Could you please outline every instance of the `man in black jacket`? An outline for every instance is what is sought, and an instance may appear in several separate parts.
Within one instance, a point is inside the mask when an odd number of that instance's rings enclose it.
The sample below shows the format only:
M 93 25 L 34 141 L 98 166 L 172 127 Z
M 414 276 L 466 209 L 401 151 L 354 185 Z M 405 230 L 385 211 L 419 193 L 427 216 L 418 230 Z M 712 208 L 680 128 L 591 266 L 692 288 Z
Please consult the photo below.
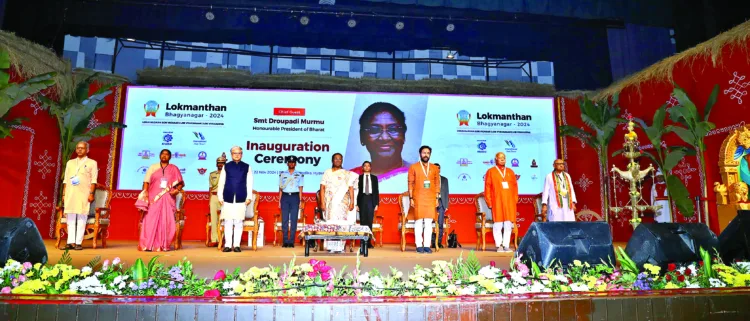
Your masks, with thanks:
M 363 172 L 359 177 L 357 201 L 357 210 L 359 211 L 360 221 L 360 225 L 367 225 L 372 231 L 374 214 L 377 211 L 379 203 L 379 193 L 377 176 L 371 174 L 371 164 L 369 161 L 365 161 L 362 166 Z M 372 242 L 369 241 L 368 247 L 373 248 Z

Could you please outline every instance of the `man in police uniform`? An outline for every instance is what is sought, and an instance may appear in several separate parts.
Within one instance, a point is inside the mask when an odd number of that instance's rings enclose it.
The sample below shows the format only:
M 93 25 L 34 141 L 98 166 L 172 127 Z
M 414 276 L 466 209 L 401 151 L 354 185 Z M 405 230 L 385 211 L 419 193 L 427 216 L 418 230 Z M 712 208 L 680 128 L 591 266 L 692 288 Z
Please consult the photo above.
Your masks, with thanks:
M 287 160 L 288 171 L 280 172 L 279 179 L 280 202 L 279 204 L 282 214 L 282 222 L 283 248 L 294 248 L 294 238 L 296 234 L 299 208 L 302 206 L 301 199 L 304 182 L 304 175 L 295 171 L 296 163 L 296 158 L 290 155 Z M 291 231 L 289 226 L 291 222 Z
M 207 247 L 216 247 L 218 244 L 218 225 L 219 221 L 218 216 L 218 211 L 221 206 L 217 194 L 220 174 L 227 160 L 224 152 L 216 161 L 217 170 L 210 173 L 209 178 L 209 185 L 210 199 L 209 203 L 210 207 L 211 227 L 210 240 L 207 241 Z

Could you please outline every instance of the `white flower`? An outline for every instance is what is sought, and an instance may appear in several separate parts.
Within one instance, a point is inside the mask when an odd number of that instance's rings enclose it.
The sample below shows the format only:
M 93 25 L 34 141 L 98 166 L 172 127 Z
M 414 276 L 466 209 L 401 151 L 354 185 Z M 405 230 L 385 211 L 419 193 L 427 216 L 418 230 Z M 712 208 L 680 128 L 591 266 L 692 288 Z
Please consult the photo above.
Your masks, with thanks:
M 476 293 L 476 287 L 473 285 L 469 285 L 468 287 L 462 288 L 459 292 L 460 295 L 472 295 Z
M 568 278 L 564 275 L 556 275 L 555 274 L 554 279 L 559 282 L 566 283 L 568 282 Z
M 100 272 L 95 272 L 94 275 L 94 277 L 98 277 L 102 275 L 104 275 Z
M 725 283 L 720 280 L 714 278 L 710 278 L 709 281 L 711 287 L 725 287 L 726 285 Z
M 370 283 L 372 284 L 375 289 L 380 289 L 384 287 L 384 285 L 382 279 L 379 277 L 375 276 L 370 279 Z
M 92 272 L 92 268 L 88 266 L 86 266 L 81 269 L 82 274 L 83 273 L 90 273 Z
M 684 282 L 686 283 L 686 288 L 700 288 L 700 285 L 697 283 L 691 283 L 688 281 Z
M 422 290 L 426 287 L 422 284 L 419 284 L 415 287 L 419 290 Z
M 569 286 L 571 287 L 571 291 L 576 292 L 586 292 L 590 291 L 589 287 L 585 284 L 579 283 L 575 282 L 577 283 L 573 283 Z
M 551 290 L 539 282 L 533 282 L 530 289 L 530 292 L 551 292 Z
M 120 294 L 107 289 L 100 281 L 99 279 L 93 276 L 90 276 L 82 280 L 71 283 L 70 288 L 72 290 L 79 292 L 91 294 L 112 295 Z
M 750 270 L 750 262 L 737 262 L 736 265 L 745 271 L 746 271 Z
M 312 266 L 308 263 L 303 263 L 305 264 L 300 265 L 300 269 L 305 272 L 312 272 L 313 270 Z
M 115 284 L 122 283 L 120 282 L 124 281 L 122 277 L 123 276 L 119 276 L 115 277 L 115 278 L 113 282 Z
M 361 296 L 371 296 L 369 292 L 363 291 L 361 294 Z
M 441 275 L 439 278 L 440 281 L 444 283 L 448 282 L 448 277 L 445 275 Z
M 691 276 L 697 276 L 697 270 L 698 270 L 694 264 L 689 265 L 688 267 L 691 271 Z
M 357 281 L 360 283 L 364 283 L 368 281 L 369 279 L 369 272 L 365 272 L 367 273 L 362 274 L 357 277 Z
M 446 287 L 446 291 L 450 294 L 455 294 L 456 290 L 457 292 L 457 287 L 455 285 L 451 284 Z
M 499 269 L 489 266 L 485 266 L 478 271 L 478 274 L 488 279 L 496 279 L 500 271 Z

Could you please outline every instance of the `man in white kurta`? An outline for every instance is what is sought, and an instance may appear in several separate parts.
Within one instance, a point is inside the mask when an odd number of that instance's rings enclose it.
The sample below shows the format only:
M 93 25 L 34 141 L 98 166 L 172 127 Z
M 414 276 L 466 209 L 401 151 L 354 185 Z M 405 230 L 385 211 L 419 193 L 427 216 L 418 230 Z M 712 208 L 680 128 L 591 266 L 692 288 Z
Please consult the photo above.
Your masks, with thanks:
M 93 203 L 98 173 L 97 162 L 87 157 L 89 144 L 85 142 L 79 142 L 76 146 L 76 153 L 77 157 L 68 161 L 65 166 L 63 186 L 63 212 L 67 218 L 67 243 L 64 249 L 70 249 L 81 250 L 85 231 L 85 227 L 90 211 L 91 201 Z
M 670 211 L 669 201 L 667 193 L 666 183 L 663 175 L 660 169 L 657 170 L 654 183 L 651 189 L 651 204 L 654 206 L 661 206 L 661 209 L 655 210 L 654 220 L 659 223 L 668 223 L 672 222 Z
M 240 245 L 243 228 L 243 222 L 246 217 L 247 206 L 252 202 L 253 192 L 253 182 L 252 169 L 248 164 L 241 161 L 243 153 L 241 147 L 236 146 L 231 149 L 231 155 L 232 161 L 225 164 L 224 169 L 220 174 L 217 196 L 222 207 L 220 218 L 224 223 L 224 228 L 225 238 L 223 252 L 241 252 Z
M 558 159 L 554 161 L 554 171 L 546 176 L 542 197 L 542 213 L 547 213 L 547 221 L 552 222 L 563 222 L 561 221 L 575 222 L 575 218 L 576 204 L 577 202 L 570 175 L 564 171 L 565 167 L 565 161 Z

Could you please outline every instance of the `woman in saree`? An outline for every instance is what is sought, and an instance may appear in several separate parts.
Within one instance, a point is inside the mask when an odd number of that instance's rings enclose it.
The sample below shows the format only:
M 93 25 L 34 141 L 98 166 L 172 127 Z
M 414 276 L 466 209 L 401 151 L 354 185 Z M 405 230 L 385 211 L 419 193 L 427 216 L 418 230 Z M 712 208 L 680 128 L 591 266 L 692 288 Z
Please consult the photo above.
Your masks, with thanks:
M 323 175 L 320 187 L 320 191 L 323 196 L 322 208 L 326 224 L 341 225 L 354 225 L 356 220 L 354 208 L 355 204 L 355 196 L 354 189 L 358 175 L 342 168 L 343 156 L 339 153 L 335 153 L 332 157 L 332 168 L 326 170 Z M 343 252 L 345 243 L 344 241 L 326 241 L 325 245 L 329 252 L 335 252 L 339 253 Z
M 141 210 L 145 210 L 146 214 L 141 223 L 138 251 L 168 251 L 176 232 L 175 220 L 176 204 L 176 196 L 184 186 L 183 178 L 178 167 L 169 163 L 172 154 L 169 150 L 165 149 L 160 152 L 160 162 L 149 167 L 144 178 L 143 189 L 135 205 Z

